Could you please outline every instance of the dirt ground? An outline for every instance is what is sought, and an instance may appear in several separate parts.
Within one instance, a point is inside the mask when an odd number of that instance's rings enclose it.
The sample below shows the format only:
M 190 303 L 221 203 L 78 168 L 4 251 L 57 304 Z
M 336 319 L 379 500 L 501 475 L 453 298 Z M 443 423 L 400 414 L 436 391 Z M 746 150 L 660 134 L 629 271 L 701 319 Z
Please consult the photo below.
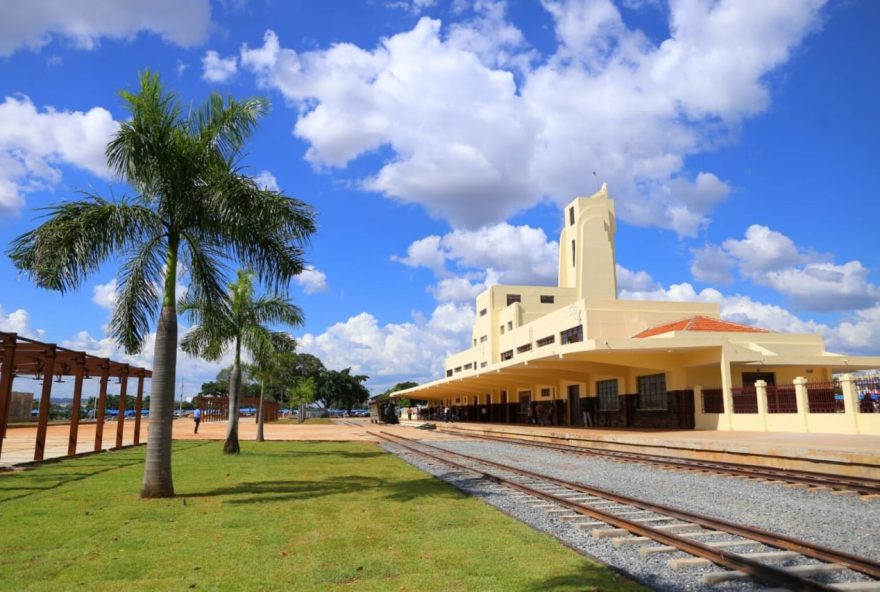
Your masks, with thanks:
M 265 440 L 364 441 L 376 441 L 368 432 L 389 429 L 404 435 L 442 439 L 448 439 L 454 437 L 402 426 L 379 426 L 371 424 L 368 419 L 349 418 L 330 424 L 305 424 L 299 425 L 268 423 L 263 427 Z M 33 426 L 20 427 L 10 426 L 0 452 L 0 466 L 7 466 L 34 460 L 34 451 L 37 428 Z M 201 423 L 198 434 L 194 434 L 194 421 L 190 418 L 176 419 L 173 426 L 173 439 L 225 440 L 228 422 Z M 69 424 L 48 425 L 44 459 L 61 457 L 67 455 L 70 430 Z M 79 426 L 77 437 L 77 454 L 95 450 L 96 423 L 84 423 Z M 240 418 L 239 439 L 244 440 L 255 440 L 257 426 L 254 418 Z M 117 422 L 113 420 L 104 424 L 101 448 L 112 448 L 116 441 Z M 134 420 L 128 419 L 124 424 L 122 445 L 134 444 Z M 141 421 L 140 443 L 146 443 L 149 421 Z

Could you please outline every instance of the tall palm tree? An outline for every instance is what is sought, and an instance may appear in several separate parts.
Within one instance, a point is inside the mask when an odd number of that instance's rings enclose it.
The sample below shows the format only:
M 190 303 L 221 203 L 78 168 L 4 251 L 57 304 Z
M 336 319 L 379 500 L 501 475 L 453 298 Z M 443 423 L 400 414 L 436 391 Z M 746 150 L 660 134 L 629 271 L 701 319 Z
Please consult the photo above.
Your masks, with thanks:
M 292 351 L 296 344 L 292 337 L 286 333 L 271 330 L 265 325 L 278 323 L 293 326 L 303 325 L 303 312 L 282 295 L 255 298 L 252 273 L 239 270 L 236 282 L 230 284 L 228 293 L 223 301 L 204 298 L 198 293 L 189 294 L 181 301 L 181 311 L 198 324 L 186 334 L 181 343 L 182 349 L 191 355 L 196 355 L 209 360 L 218 360 L 231 345 L 234 357 L 229 384 L 229 415 L 227 435 L 223 451 L 229 454 L 238 454 L 240 450 L 238 434 L 241 376 L 242 372 L 241 363 L 243 349 L 254 357 L 272 351 Z
M 268 111 L 268 102 L 260 97 L 241 101 L 212 94 L 202 106 L 184 112 L 177 96 L 165 90 L 157 75 L 144 71 L 137 93 L 119 93 L 132 117 L 122 123 L 105 150 L 109 166 L 137 193 L 134 197 L 108 200 L 94 194 L 48 208 L 45 223 L 15 239 L 7 252 L 15 265 L 39 286 L 64 292 L 77 288 L 108 259 L 120 257 L 119 287 L 109 331 L 128 353 L 140 353 L 153 321 L 157 318 L 151 392 L 151 416 L 141 497 L 170 497 L 174 495 L 171 467 L 171 442 L 178 333 L 175 290 L 180 266 L 189 279 L 189 294 L 203 302 L 222 302 L 227 260 L 235 260 L 255 271 L 259 279 L 274 289 L 285 288 L 290 279 L 303 270 L 303 249 L 315 227 L 314 214 L 308 205 L 275 191 L 264 190 L 237 168 L 242 149 L 259 119 Z

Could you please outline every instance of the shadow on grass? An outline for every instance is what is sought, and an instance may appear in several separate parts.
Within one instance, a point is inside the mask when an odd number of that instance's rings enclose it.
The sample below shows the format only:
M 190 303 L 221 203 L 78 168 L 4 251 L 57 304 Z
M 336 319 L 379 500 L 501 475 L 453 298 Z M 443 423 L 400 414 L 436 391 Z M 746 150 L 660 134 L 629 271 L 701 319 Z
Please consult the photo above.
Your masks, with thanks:
M 224 496 L 231 497 L 225 502 L 234 505 L 304 500 L 333 495 L 340 495 L 361 492 L 368 489 L 375 492 L 385 500 L 403 502 L 426 496 L 454 499 L 462 495 L 457 491 L 438 486 L 438 482 L 433 479 L 421 479 L 401 481 L 390 481 L 368 476 L 350 475 L 313 481 L 297 480 L 283 480 L 246 482 L 228 487 L 223 487 L 201 492 L 179 492 L 177 497 L 192 498 Z
M 591 592 L 605 592 L 620 591 L 633 592 L 642 591 L 646 592 L 650 589 L 644 587 L 620 574 L 609 570 L 603 566 L 594 566 L 586 565 L 570 573 L 554 576 L 541 581 L 535 582 L 525 588 L 530 592 L 545 592 L 549 591 L 558 592 L 564 591 Z
M 27 469 L 22 472 L 0 476 L 0 504 L 46 492 L 99 475 L 143 463 L 143 449 L 124 449 L 92 455 L 82 459 L 74 458 L 64 459 Z M 206 445 L 206 442 L 194 442 L 179 446 L 175 449 L 191 449 Z M 13 492 L 24 492 L 17 495 L 6 495 Z

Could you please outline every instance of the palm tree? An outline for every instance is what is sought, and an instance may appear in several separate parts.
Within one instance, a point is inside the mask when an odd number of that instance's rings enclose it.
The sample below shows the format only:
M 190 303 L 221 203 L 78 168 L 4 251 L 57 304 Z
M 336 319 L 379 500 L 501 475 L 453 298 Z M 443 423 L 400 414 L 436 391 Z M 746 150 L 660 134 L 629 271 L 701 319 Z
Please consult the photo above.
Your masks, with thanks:
M 171 467 L 171 442 L 178 333 L 175 290 L 180 267 L 189 280 L 189 295 L 203 302 L 222 303 L 227 259 L 235 260 L 255 271 L 259 279 L 275 290 L 286 286 L 291 278 L 303 270 L 303 248 L 315 229 L 313 209 L 300 201 L 260 187 L 237 168 L 242 149 L 260 117 L 267 112 L 268 102 L 260 97 L 241 101 L 212 94 L 204 104 L 184 114 L 178 97 L 164 89 L 157 75 L 146 71 L 140 76 L 138 93 L 119 93 L 132 117 L 122 123 L 105 151 L 109 165 L 136 193 L 135 197 L 107 200 L 95 194 L 48 208 L 45 223 L 15 239 L 7 252 L 15 265 L 41 287 L 66 292 L 77 288 L 108 259 L 121 257 L 118 291 L 109 332 L 128 354 L 138 353 L 142 349 L 152 322 L 158 317 L 155 336 L 150 425 L 141 497 L 170 497 L 174 495 Z
M 249 374 L 258 380 L 260 384 L 260 397 L 257 415 L 257 426 L 256 441 L 264 442 L 264 403 L 267 387 L 272 387 L 284 375 L 286 354 L 292 353 L 292 349 L 279 351 L 274 345 L 267 351 L 254 352 L 254 361 L 249 370 Z
M 280 323 L 295 327 L 303 323 L 303 312 L 283 296 L 276 295 L 254 299 L 253 277 L 250 272 L 239 270 L 237 281 L 229 285 L 229 292 L 221 303 L 211 299 L 203 299 L 200 294 L 187 295 L 181 302 L 181 311 L 189 316 L 197 325 L 187 333 L 181 343 L 184 352 L 211 360 L 219 360 L 228 347 L 232 346 L 234 357 L 229 383 L 229 415 L 227 435 L 223 451 L 229 454 L 239 454 L 238 424 L 240 399 L 242 348 L 254 357 L 272 351 L 292 351 L 296 344 L 289 334 L 268 329 L 267 324 Z

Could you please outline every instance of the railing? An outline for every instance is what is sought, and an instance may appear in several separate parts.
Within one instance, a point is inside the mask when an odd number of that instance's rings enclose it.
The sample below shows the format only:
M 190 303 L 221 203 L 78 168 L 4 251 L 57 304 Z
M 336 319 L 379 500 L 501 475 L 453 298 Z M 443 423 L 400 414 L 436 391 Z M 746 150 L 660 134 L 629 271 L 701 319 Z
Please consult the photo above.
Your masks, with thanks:
M 798 409 L 794 385 L 773 385 L 769 384 L 766 386 L 767 400 L 767 409 L 768 413 L 797 413 Z
M 845 409 L 843 397 L 843 392 L 839 382 L 835 381 L 827 383 L 811 383 L 807 384 L 807 388 L 808 408 L 810 413 L 843 413 Z
M 733 405 L 733 413 L 738 414 L 754 414 L 758 413 L 758 407 L 756 389 L 753 387 L 735 387 L 731 389 Z
M 713 388 L 709 389 L 705 388 L 702 390 L 703 408 L 703 413 L 724 413 L 723 392 L 721 388 Z
M 854 384 L 859 400 L 859 413 L 880 413 L 880 376 L 858 376 L 854 378 Z

